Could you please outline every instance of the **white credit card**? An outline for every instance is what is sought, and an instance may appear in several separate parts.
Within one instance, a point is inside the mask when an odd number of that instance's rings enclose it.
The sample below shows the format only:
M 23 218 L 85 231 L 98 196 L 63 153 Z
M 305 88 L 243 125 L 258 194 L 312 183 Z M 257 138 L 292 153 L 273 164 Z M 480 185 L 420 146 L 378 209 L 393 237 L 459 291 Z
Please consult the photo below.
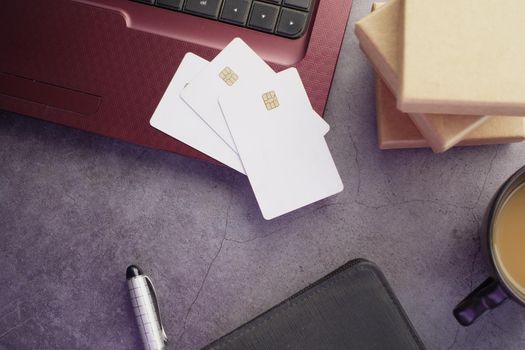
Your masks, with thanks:
M 272 79 L 225 91 L 219 98 L 219 103 L 225 118 L 264 218 L 271 219 L 327 197 L 335 194 L 343 190 L 343 184 L 324 138 L 317 123 L 312 123 L 312 109 L 288 84 L 280 82 L 276 76 Z
M 312 111 L 312 118 L 314 123 L 318 124 L 319 129 L 322 135 L 326 135 L 330 129 L 329 124 L 320 116 L 313 109 L 309 100 L 308 96 L 301 79 L 297 69 L 292 67 L 277 73 L 279 83 L 287 85 L 293 95 L 293 98 L 297 99 L 298 103 L 301 101 L 308 106 Z
M 223 140 L 235 151 L 235 145 L 218 105 L 218 97 L 233 88 L 241 89 L 256 83 L 262 82 L 275 76 L 275 72 L 245 43 L 240 38 L 235 38 L 214 58 L 206 68 L 193 79 L 189 83 L 181 92 L 181 97 Z
M 242 163 L 237 153 L 230 147 L 196 114 L 180 97 L 180 93 L 187 83 L 209 65 L 209 62 L 192 53 L 187 53 L 181 63 L 178 69 L 164 94 L 150 121 L 150 125 L 226 165 L 236 170 L 241 173 L 245 173 Z

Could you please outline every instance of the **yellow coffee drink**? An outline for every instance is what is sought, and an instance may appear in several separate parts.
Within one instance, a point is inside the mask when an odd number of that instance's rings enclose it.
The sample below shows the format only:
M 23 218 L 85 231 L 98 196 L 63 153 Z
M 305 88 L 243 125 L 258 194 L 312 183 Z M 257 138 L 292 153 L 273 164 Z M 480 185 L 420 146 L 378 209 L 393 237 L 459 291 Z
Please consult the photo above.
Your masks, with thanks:
M 514 190 L 508 197 L 497 214 L 494 222 L 493 231 L 493 240 L 494 258 L 500 272 L 516 294 L 520 294 L 525 297 L 525 183 Z

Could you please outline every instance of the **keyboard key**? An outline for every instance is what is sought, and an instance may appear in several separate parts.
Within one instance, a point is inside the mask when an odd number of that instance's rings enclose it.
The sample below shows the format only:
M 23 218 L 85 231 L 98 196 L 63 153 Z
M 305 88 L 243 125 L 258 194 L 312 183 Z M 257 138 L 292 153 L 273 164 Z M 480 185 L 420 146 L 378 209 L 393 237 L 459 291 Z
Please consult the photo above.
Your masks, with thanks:
M 248 17 L 251 4 L 251 0 L 224 0 L 224 4 L 220 18 L 221 21 L 242 25 L 245 25 Z
M 222 0 L 186 0 L 184 8 L 184 11 L 190 13 L 198 15 L 205 17 L 217 19 L 222 3 Z
M 307 21 L 308 13 L 282 8 L 281 14 L 277 28 L 276 32 L 284 36 L 293 37 L 297 37 L 301 35 L 304 30 Z
M 248 26 L 254 28 L 264 31 L 273 32 L 277 19 L 279 11 L 279 7 L 272 5 L 255 1 L 252 9 Z
M 152 5 L 171 10 L 181 11 L 195 15 L 254 29 L 260 31 L 274 33 L 278 35 L 290 38 L 297 38 L 304 34 L 306 28 L 311 17 L 309 13 L 313 9 L 314 0 L 202 0 L 129 0 L 136 2 Z
M 311 0 L 284 0 L 284 5 L 287 6 L 298 8 L 304 10 L 308 10 L 310 6 Z
M 180 10 L 182 9 L 183 1 L 184 0 L 156 0 L 156 4 L 157 6 L 166 8 L 171 9 Z

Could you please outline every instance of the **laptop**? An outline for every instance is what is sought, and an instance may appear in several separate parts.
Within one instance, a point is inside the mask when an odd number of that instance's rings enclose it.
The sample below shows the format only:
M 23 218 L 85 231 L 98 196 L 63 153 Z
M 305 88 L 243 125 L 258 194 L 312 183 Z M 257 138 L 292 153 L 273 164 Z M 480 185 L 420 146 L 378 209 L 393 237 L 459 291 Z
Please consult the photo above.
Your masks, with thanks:
M 210 160 L 207 156 L 151 127 L 149 120 L 182 59 L 188 51 L 210 60 L 235 37 L 240 37 L 277 71 L 293 66 L 298 69 L 314 108 L 321 116 L 324 110 L 351 7 L 351 0 L 93 0 L 41 0 L 19 1 L 3 1 L 0 7 L 0 108 L 133 143 L 203 159 Z

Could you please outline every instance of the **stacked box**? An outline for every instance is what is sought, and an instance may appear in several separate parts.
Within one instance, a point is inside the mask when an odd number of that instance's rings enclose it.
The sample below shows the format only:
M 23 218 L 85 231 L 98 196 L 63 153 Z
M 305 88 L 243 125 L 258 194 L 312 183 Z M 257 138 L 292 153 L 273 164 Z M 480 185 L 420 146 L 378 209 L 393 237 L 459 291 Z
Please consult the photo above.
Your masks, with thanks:
M 356 23 L 356 33 L 360 41 L 360 46 L 373 65 L 379 77 L 377 89 L 377 111 L 379 144 L 381 149 L 397 148 L 430 147 L 436 152 L 443 152 L 456 145 L 474 145 L 517 142 L 525 140 L 525 123 L 523 117 L 494 117 L 463 114 L 434 114 L 424 113 L 426 107 L 413 109 L 410 114 L 405 114 L 396 108 L 396 99 L 405 86 L 401 83 L 405 75 L 417 80 L 414 74 L 406 73 L 415 66 L 415 70 L 421 69 L 413 59 L 410 67 L 404 67 L 404 41 L 403 0 L 391 0 L 386 5 L 374 4 L 373 13 Z M 419 70 L 421 80 L 426 81 L 426 75 Z M 430 6 L 438 0 L 425 0 Z M 435 68 L 429 75 L 433 76 L 440 69 Z M 456 2 L 451 3 L 445 1 L 450 9 Z M 459 111 L 456 109 L 450 109 L 446 111 Z M 419 38 L 416 32 L 413 36 Z M 413 54 L 413 50 L 408 54 Z M 408 92 L 412 91 L 409 87 Z

